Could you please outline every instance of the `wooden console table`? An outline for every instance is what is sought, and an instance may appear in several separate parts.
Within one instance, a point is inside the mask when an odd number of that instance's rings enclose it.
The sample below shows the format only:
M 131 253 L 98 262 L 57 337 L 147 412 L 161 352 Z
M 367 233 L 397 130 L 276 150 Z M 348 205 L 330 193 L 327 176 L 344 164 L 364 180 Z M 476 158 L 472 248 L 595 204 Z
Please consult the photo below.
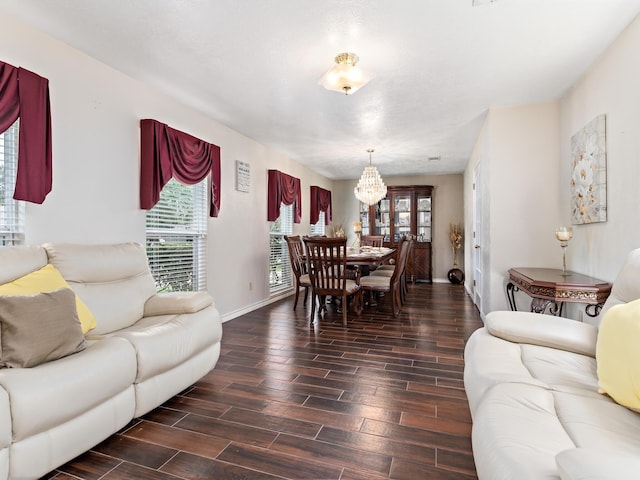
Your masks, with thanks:
M 515 292 L 522 291 L 532 297 L 531 312 L 542 313 L 548 308 L 551 314 L 560 316 L 565 302 L 586 304 L 585 311 L 587 315 L 593 317 L 598 315 L 612 288 L 610 283 L 578 273 L 569 271 L 563 274 L 562 270 L 558 269 L 538 268 L 513 268 L 508 271 L 509 277 L 506 287 L 508 299 L 511 310 L 517 310 L 515 300 Z

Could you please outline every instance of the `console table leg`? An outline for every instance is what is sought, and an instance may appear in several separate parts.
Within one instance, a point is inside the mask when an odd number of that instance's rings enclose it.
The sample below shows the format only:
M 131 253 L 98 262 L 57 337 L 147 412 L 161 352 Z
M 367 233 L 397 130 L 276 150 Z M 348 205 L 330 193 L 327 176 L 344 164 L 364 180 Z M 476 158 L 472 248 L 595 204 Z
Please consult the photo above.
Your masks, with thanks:
M 601 311 L 604 304 L 603 303 L 600 303 L 596 304 L 589 304 L 585 306 L 585 313 L 590 317 L 595 317 L 599 315 Z
M 519 289 L 516 285 L 511 282 L 508 282 L 506 286 L 506 293 L 510 308 L 513 311 L 517 311 L 517 308 L 515 300 L 515 292 L 519 291 Z

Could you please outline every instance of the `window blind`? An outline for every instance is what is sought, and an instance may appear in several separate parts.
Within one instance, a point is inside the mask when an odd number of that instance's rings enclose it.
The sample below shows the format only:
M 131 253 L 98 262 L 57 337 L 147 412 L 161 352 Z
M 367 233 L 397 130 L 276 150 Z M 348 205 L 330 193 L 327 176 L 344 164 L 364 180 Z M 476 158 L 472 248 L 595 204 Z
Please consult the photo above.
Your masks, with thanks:
M 13 199 L 17 170 L 19 120 L 17 120 L 9 129 L 0 134 L 0 246 L 20 245 L 24 243 L 24 202 Z
M 276 220 L 270 223 L 270 243 L 269 266 L 269 280 L 270 292 L 273 293 L 288 288 L 292 287 L 292 272 L 290 262 L 288 249 L 284 235 L 291 235 L 293 231 L 293 205 L 287 205 L 281 204 L 280 215 Z
M 312 236 L 321 236 L 325 235 L 325 212 L 320 210 L 319 215 L 319 219 L 317 223 L 316 224 L 312 224 L 311 227 L 310 232 Z
M 156 283 L 156 287 L 159 292 L 206 290 L 206 249 L 207 227 L 207 179 L 193 186 L 184 185 L 172 178 L 162 190 L 160 200 L 153 208 L 147 211 L 146 220 L 146 247 L 151 271 Z

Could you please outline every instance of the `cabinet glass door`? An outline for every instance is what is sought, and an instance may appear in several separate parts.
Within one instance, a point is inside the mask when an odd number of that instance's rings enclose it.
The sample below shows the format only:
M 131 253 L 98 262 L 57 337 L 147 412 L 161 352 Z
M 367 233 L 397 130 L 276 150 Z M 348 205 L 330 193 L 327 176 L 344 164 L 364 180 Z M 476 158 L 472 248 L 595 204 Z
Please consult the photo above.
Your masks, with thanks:
M 362 235 L 369 235 L 369 206 L 361 201 L 360 204 L 360 219 L 362 230 Z
M 384 236 L 384 241 L 386 242 L 390 241 L 390 200 L 385 198 L 380 201 L 375 207 L 376 215 L 376 219 L 374 235 L 380 235 Z
M 417 242 L 431 242 L 431 196 L 419 194 L 417 197 Z
M 403 236 L 411 234 L 411 194 L 397 194 L 394 198 L 394 235 L 393 242 L 395 243 L 399 241 Z

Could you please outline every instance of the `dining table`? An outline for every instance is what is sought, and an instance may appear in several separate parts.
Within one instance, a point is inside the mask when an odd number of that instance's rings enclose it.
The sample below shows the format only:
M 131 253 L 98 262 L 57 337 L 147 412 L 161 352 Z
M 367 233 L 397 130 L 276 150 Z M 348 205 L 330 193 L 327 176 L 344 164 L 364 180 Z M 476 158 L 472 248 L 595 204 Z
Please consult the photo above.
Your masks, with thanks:
M 352 267 L 356 267 L 360 276 L 364 276 L 369 275 L 371 268 L 383 264 L 395 256 L 396 248 L 382 247 L 360 246 L 362 247 L 347 247 L 346 254 L 346 264 Z M 375 306 L 375 299 L 371 298 L 364 303 L 368 306 Z M 338 304 L 338 311 L 340 311 L 341 306 L 336 298 L 332 298 L 327 301 Z M 306 261 L 306 254 L 302 256 Z
M 386 262 L 391 258 L 395 256 L 396 249 L 387 247 L 375 247 L 363 246 L 359 248 L 348 247 L 346 261 L 347 265 L 367 267 L 377 266 Z

